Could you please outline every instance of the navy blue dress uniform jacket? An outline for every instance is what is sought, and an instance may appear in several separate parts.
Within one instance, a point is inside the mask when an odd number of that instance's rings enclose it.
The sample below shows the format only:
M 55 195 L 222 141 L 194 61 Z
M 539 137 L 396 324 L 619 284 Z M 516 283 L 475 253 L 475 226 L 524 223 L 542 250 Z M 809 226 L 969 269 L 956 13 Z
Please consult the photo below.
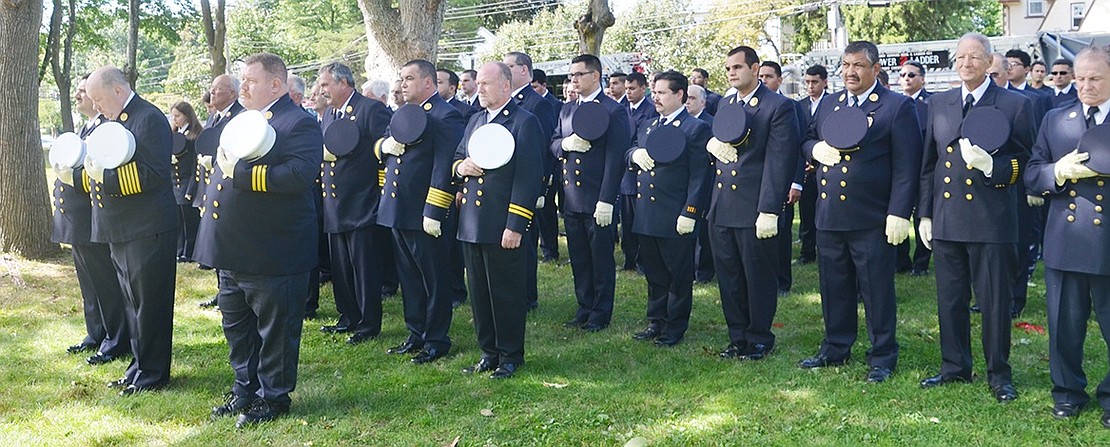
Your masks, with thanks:
M 178 229 L 178 216 L 171 184 L 171 169 L 172 133 L 164 114 L 156 107 L 136 94 L 123 110 L 117 120 L 134 135 L 136 144 L 134 155 L 130 161 L 114 169 L 105 169 L 102 184 L 92 180 L 92 242 L 121 243 Z M 135 216 L 146 216 L 140 220 Z
M 212 181 L 207 188 L 205 205 L 202 209 L 195 256 L 197 262 L 219 269 L 243 273 L 278 276 L 308 272 L 317 266 L 319 233 L 313 188 L 322 160 L 322 133 L 316 121 L 285 94 L 264 114 L 276 133 L 275 144 L 266 155 L 254 161 L 238 160 L 233 179 L 225 179 L 218 165 L 211 174 Z
M 478 111 L 482 110 L 480 105 L 473 106 L 454 97 L 451 97 L 447 102 L 454 107 L 463 115 L 464 119 L 467 119 Z
M 536 117 L 541 128 L 544 146 L 550 141 L 557 121 L 556 110 L 548 100 L 537 93 L 530 86 L 526 86 L 512 98 L 517 106 L 529 112 Z M 545 150 L 541 155 L 540 161 L 542 169 L 542 175 L 546 179 L 554 169 L 554 160 Z M 542 189 L 539 194 L 543 194 Z
M 659 117 L 659 113 L 656 110 L 654 104 L 649 96 L 645 95 L 638 108 L 632 110 L 630 105 L 626 105 L 629 115 L 632 134 L 632 141 L 631 146 L 642 147 L 644 143 L 640 136 L 646 126 L 651 125 L 651 121 Z M 637 193 L 636 178 L 635 172 L 626 172 L 622 179 L 620 190 L 620 194 L 625 195 L 631 195 Z
M 537 118 L 511 99 L 491 123 L 499 124 L 508 129 L 515 139 L 515 149 L 511 159 L 505 165 L 495 169 L 486 169 L 481 177 L 467 176 L 462 179 L 462 192 L 457 239 L 462 242 L 500 245 L 504 230 L 508 229 L 523 234 L 527 232 L 534 215 L 536 199 L 541 194 L 543 185 L 540 159 L 544 154 L 547 141 L 543 137 L 542 126 Z M 464 137 L 458 145 L 452 170 L 470 155 L 467 145 L 468 138 L 481 126 L 487 124 L 488 114 L 484 111 L 472 116 L 465 130 Z
M 559 160 L 562 167 L 563 185 L 563 193 L 560 209 L 566 212 L 592 214 L 598 201 L 615 205 L 625 165 L 624 160 L 625 153 L 631 146 L 631 136 L 628 109 L 600 92 L 594 101 L 603 105 L 609 113 L 610 118 L 608 127 L 605 134 L 597 140 L 590 141 L 591 147 L 586 153 L 563 151 L 561 145 L 562 139 L 573 134 L 571 118 L 579 104 L 571 102 L 562 108 L 550 147 L 552 154 Z
M 631 159 L 632 153 L 639 147 L 634 147 L 627 151 L 626 158 L 631 171 L 635 173 L 636 189 L 634 203 L 636 214 L 632 229 L 635 233 L 654 237 L 695 239 L 698 234 L 697 230 L 685 235 L 679 235 L 676 230 L 676 220 L 679 215 L 699 220 L 709 199 L 708 180 L 710 173 L 709 155 L 705 147 L 713 134 L 708 124 L 691 116 L 683 109 L 673 120 L 664 125 L 678 127 L 685 135 L 685 149 L 675 160 L 665 163 L 657 161 L 653 169 L 649 171 L 642 170 Z M 657 118 L 641 127 L 637 140 L 645 143 L 650 132 L 661 126 Z
M 1110 190 L 1106 176 L 1067 181 L 1062 187 L 1055 184 L 1054 163 L 1068 153 L 1076 149 L 1083 134 L 1087 129 L 1081 102 L 1076 101 L 1064 107 L 1051 110 L 1046 117 L 1033 149 L 1024 178 L 1027 189 L 1049 198 L 1049 218 L 1046 223 L 1044 248 L 1044 261 L 1046 268 L 1097 275 L 1110 275 L 1110 219 Z
M 173 193 L 176 205 L 188 205 L 192 204 L 190 190 L 195 190 L 195 178 L 197 167 L 197 155 L 195 147 L 195 140 L 187 138 L 185 144 L 180 153 L 174 153 L 173 156 L 177 158 L 177 162 L 171 165 L 173 172 Z
M 887 214 L 908 219 L 916 203 L 922 154 L 922 140 L 914 102 L 877 84 L 872 93 L 860 106 L 871 124 L 858 150 L 842 154 L 842 161 L 834 166 L 819 165 L 816 160 L 818 192 L 815 222 L 817 230 L 830 231 L 851 231 L 884 228 Z M 841 107 L 847 107 L 848 91 L 842 90 L 821 101 L 803 146 L 806 158 L 812 161 L 812 149 L 816 143 L 825 139 L 822 135 L 821 124 L 828 116 Z
M 210 176 L 211 172 L 206 169 L 198 163 L 196 166 L 196 171 L 193 182 L 189 186 L 186 192 L 187 196 L 191 197 L 193 206 L 197 208 L 203 207 L 205 199 L 204 195 L 207 185 L 211 183 Z M 246 109 L 236 100 L 230 107 L 227 115 L 215 122 L 209 121 L 206 125 L 206 129 L 218 128 L 222 129 L 233 117 Z M 199 155 L 212 155 L 214 164 L 214 154 L 196 154 Z
M 388 109 L 383 103 L 365 97 L 354 90 L 341 119 L 355 121 L 359 130 L 358 142 L 351 152 L 337 157 L 336 161 L 324 162 L 321 176 L 323 205 L 323 231 L 327 233 L 342 233 L 366 228 L 377 224 L 377 212 L 380 194 L 379 177 L 380 163 L 374 152 L 374 143 L 380 139 L 388 126 L 391 115 Z M 325 132 L 335 119 L 330 107 L 321 121 Z
M 446 219 L 454 201 L 456 189 L 452 184 L 452 161 L 465 127 L 465 120 L 460 112 L 435 93 L 422 105 L 427 115 L 427 124 L 424 132 L 416 144 L 406 146 L 404 154 L 398 157 L 380 152 L 381 139 L 375 146 L 375 154 L 384 162 L 386 169 L 381 197 L 378 210 L 378 223 L 383 226 L 401 230 L 422 230 L 424 216 L 442 222 Z
M 928 122 L 928 99 L 934 94 L 923 89 L 922 89 L 917 97 L 914 101 L 916 106 L 919 125 L 921 127 L 922 135 L 924 136 Z
M 745 142 L 737 147 L 738 159 L 732 163 L 725 163 L 713 157 L 712 162 L 716 177 L 713 183 L 712 197 L 708 218 L 713 225 L 732 228 L 754 228 L 758 212 L 782 215 L 787 195 L 800 155 L 798 149 L 800 145 L 795 102 L 770 90 L 761 84 L 746 107 L 750 110 L 748 121 L 750 132 Z M 736 96 L 732 95 L 722 101 L 736 102 Z
M 73 169 L 73 186 L 69 186 L 56 179 L 54 183 L 54 204 L 55 212 L 53 217 L 51 242 L 75 245 L 87 245 L 92 243 L 91 239 L 92 225 L 91 216 L 90 183 L 86 172 L 82 165 Z M 99 124 L 105 120 L 101 115 L 92 120 L 78 133 L 82 140 L 86 139 Z
M 1025 194 L 1020 181 L 1034 139 L 1033 106 L 1030 100 L 1020 93 L 1003 89 L 991 84 L 974 107 L 993 107 L 1004 113 L 1013 125 L 1008 142 L 993 154 L 993 172 L 989 179 L 981 171 L 968 167 L 961 155 L 958 141 L 961 137 L 963 97 L 961 87 L 932 95 L 929 101 L 929 114 L 920 186 L 921 197 L 917 212 L 919 218 L 933 218 L 933 238 L 953 242 L 1018 243 L 1018 199 Z M 1006 221 L 1014 225 L 998 225 Z
M 1073 84 L 1067 93 L 1060 94 L 1056 94 L 1055 90 L 1050 90 L 1049 93 L 1051 96 L 1051 102 L 1052 108 L 1060 107 L 1065 105 L 1069 102 L 1077 99 L 1077 88 Z

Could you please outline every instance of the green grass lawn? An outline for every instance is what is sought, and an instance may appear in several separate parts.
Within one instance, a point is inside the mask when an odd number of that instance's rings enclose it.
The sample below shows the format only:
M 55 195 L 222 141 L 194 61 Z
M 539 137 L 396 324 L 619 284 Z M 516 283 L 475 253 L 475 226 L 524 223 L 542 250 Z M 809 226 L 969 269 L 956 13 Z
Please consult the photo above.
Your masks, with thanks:
M 695 285 L 692 322 L 684 343 L 668 350 L 630 339 L 644 324 L 645 282 L 640 275 L 618 273 L 616 310 L 611 327 L 595 335 L 561 327 L 575 309 L 570 269 L 564 260 L 539 266 L 540 308 L 528 316 L 526 365 L 510 380 L 496 381 L 459 372 L 479 358 L 468 305 L 456 310 L 451 333 L 455 345 L 448 357 L 429 366 L 417 366 L 384 351 L 406 337 L 399 298 L 387 299 L 382 337 L 358 346 L 347 346 L 345 337 L 322 334 L 318 328 L 336 318 L 329 285 L 322 288 L 320 320 L 305 322 L 298 387 L 290 415 L 276 421 L 238 432 L 230 419 L 209 421 L 210 407 L 219 404 L 232 379 L 218 313 L 195 305 L 215 292 L 214 274 L 179 263 L 175 311 L 173 377 L 168 390 L 122 398 L 104 385 L 122 374 L 126 361 L 94 367 L 64 350 L 83 336 L 81 304 L 69 256 L 41 264 L 5 254 L 0 260 L 0 434 L 5 445 L 314 445 L 441 446 L 459 437 L 459 445 L 535 446 L 619 446 L 638 436 L 657 446 L 710 445 L 1109 445 L 1110 431 L 1100 427 L 1095 402 L 1077 419 L 1063 422 L 1052 419 L 1046 335 L 1013 329 L 1012 361 L 1019 400 L 1006 405 L 995 403 L 984 380 L 921 391 L 917 383 L 940 367 L 934 277 L 898 276 L 900 363 L 888 384 L 866 384 L 866 363 L 857 359 L 842 367 L 810 371 L 795 367 L 797 360 L 814 354 L 823 335 L 815 265 L 795 268 L 794 292 L 781 300 L 776 321 L 778 339 L 775 354 L 761 362 L 725 361 L 715 355 L 728 343 L 716 285 Z M 1107 370 L 1106 347 L 1092 321 L 1087 344 L 1087 369 L 1095 385 Z M 1045 327 L 1044 289 L 1038 272 L 1023 321 Z M 865 358 L 866 334 L 861 327 L 855 359 Z M 978 317 L 973 317 L 973 350 L 980 354 Z M 981 357 L 976 359 L 976 373 L 985 374 Z

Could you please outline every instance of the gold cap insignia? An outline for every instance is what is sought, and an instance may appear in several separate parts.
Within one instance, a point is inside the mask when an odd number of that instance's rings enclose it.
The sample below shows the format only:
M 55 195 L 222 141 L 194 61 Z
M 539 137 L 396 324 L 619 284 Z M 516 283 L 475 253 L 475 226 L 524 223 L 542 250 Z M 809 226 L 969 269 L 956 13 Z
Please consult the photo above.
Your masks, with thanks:
M 755 107 L 758 105 L 759 101 L 757 97 L 752 97 L 749 103 L 750 108 L 751 107 Z
M 425 103 L 423 106 L 424 110 L 426 111 L 430 111 L 432 108 L 433 107 L 431 103 Z
M 128 117 L 128 114 L 125 112 L 119 116 L 119 120 L 122 121 L 127 121 Z
M 273 112 L 271 111 L 267 111 L 264 116 L 268 120 L 272 118 L 273 114 Z
M 868 98 L 871 102 L 877 102 L 879 98 L 878 94 L 873 92 L 873 93 L 870 94 Z
M 518 94 L 517 98 L 520 99 L 524 99 L 524 95 L 522 94 Z

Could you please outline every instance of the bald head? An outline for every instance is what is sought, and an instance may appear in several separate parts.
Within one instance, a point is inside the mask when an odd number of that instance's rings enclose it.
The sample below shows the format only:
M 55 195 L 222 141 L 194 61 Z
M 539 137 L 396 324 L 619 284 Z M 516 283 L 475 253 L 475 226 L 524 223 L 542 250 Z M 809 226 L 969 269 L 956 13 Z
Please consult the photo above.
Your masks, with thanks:
M 512 91 L 512 83 L 513 75 L 511 70 L 506 64 L 499 62 L 490 62 L 483 65 L 478 71 L 477 79 L 479 100 L 482 107 L 491 110 L 495 110 L 503 106 L 508 100 Z
M 95 109 L 109 119 L 117 119 L 131 94 L 132 90 L 122 70 L 111 66 L 106 66 L 98 69 L 91 74 L 86 83 L 86 94 L 92 102 Z

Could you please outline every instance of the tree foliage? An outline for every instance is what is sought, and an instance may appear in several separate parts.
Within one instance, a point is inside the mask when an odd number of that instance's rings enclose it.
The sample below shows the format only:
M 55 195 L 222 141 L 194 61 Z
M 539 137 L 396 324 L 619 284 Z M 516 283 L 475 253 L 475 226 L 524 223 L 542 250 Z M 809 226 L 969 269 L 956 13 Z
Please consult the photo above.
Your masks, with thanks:
M 877 44 L 888 44 L 910 42 L 955 39 L 967 32 L 979 32 L 990 36 L 1001 35 L 1001 4 L 994 0 L 954 0 L 950 1 L 916 1 L 895 3 L 888 7 L 870 7 L 863 5 L 841 6 L 841 12 L 850 40 L 867 40 Z M 794 52 L 803 53 L 809 51 L 815 42 L 827 39 L 827 8 L 819 8 L 811 12 L 802 13 L 792 17 L 789 22 L 795 27 Z

